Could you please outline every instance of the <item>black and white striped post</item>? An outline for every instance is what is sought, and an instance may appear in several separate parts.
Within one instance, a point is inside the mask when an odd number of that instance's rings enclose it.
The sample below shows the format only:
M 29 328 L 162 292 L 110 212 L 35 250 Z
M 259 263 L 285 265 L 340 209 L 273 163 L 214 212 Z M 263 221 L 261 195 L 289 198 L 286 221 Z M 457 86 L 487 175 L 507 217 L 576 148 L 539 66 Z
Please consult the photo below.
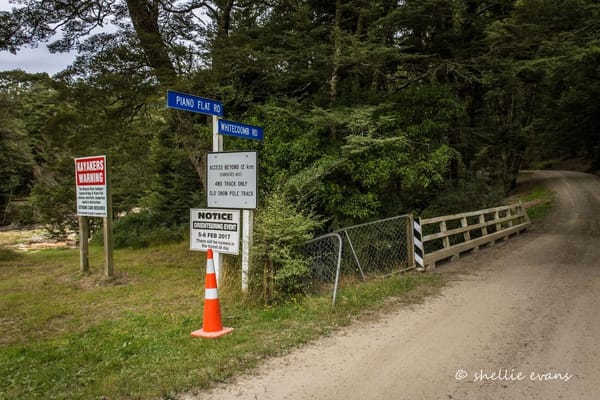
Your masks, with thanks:
M 421 218 L 413 218 L 413 240 L 414 254 L 414 258 L 416 265 L 416 269 L 420 271 L 425 271 L 424 260 L 424 248 L 422 240 Z

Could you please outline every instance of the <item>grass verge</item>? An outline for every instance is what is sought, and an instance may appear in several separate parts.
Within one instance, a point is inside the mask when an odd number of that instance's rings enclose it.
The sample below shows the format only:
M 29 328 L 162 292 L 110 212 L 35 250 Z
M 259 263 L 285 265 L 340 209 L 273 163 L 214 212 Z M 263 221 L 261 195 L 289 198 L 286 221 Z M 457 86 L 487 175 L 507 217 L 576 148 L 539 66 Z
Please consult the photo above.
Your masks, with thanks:
M 252 368 L 266 357 L 282 354 L 299 345 L 348 325 L 354 320 L 403 302 L 418 302 L 444 285 L 445 278 L 438 274 L 407 274 L 344 288 L 338 292 L 336 308 L 331 307 L 331 294 L 294 299 L 286 304 L 266 306 L 246 301 L 234 290 L 225 286 L 220 295 L 224 324 L 236 328 L 233 333 L 217 340 L 191 339 L 190 332 L 201 327 L 204 265 L 203 253 L 189 252 L 187 242 L 134 250 L 115 250 L 116 277 L 109 280 L 102 277 L 102 248 L 90 248 L 92 275 L 83 275 L 78 272 L 79 255 L 77 250 L 46 250 L 29 253 L 20 253 L 0 248 L 0 377 L 0 399 L 138 399 L 173 398 L 180 392 L 202 390 Z
M 522 199 L 523 203 L 531 205 L 527 208 L 527 212 L 531 220 L 535 221 L 543 218 L 550 212 L 553 206 L 553 194 L 546 186 L 537 186 L 522 195 Z
M 529 218 L 533 221 L 539 220 L 546 216 L 552 209 L 553 205 L 553 192 L 545 186 L 541 185 L 537 185 L 521 189 L 517 188 L 518 192 L 508 198 L 508 203 L 514 203 L 518 201 L 522 202 L 526 208 Z

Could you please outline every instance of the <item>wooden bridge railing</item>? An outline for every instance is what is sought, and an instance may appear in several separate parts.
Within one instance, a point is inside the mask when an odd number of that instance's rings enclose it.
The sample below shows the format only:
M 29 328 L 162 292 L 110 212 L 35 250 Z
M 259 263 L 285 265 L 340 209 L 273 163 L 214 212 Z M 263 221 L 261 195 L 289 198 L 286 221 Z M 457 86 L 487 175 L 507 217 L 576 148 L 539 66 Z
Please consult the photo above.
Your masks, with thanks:
M 478 250 L 480 246 L 500 240 L 506 240 L 510 235 L 517 234 L 526 229 L 530 222 L 529 218 L 521 202 L 511 205 L 458 214 L 424 219 L 420 220 L 423 233 L 422 241 L 425 247 L 424 265 L 428 269 L 435 269 L 435 262 L 449 258 L 456 259 L 464 252 L 471 250 Z

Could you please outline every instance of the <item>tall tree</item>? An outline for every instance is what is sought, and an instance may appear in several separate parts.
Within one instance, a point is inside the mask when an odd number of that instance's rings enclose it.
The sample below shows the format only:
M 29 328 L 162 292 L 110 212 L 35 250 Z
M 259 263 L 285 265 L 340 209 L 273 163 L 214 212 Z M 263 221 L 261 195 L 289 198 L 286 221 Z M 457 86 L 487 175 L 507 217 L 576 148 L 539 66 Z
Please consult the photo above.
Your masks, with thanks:
M 202 54 L 212 51 L 211 46 L 218 49 L 229 30 L 231 12 L 234 6 L 233 0 L 167 2 L 158 0 L 80 1 L 59 1 L 51 0 L 42 2 L 29 0 L 21 2 L 21 6 L 1 16 L 3 24 L 0 33 L 0 49 L 15 52 L 25 45 L 36 45 L 41 42 L 50 41 L 49 47 L 51 51 L 62 51 L 75 50 L 97 56 L 113 51 L 127 52 L 138 59 L 138 69 L 153 77 L 153 81 L 158 88 L 192 89 L 181 74 L 190 72 L 190 66 L 202 63 Z M 200 180 L 204 179 L 202 158 L 208 147 L 205 143 L 197 141 L 190 133 L 195 123 L 205 121 L 191 116 L 178 115 L 171 122 L 171 129 L 175 132 L 178 143 L 186 148 L 190 160 L 196 169 Z M 215 95 L 214 87 L 208 87 L 203 90 L 204 95 Z M 109 34 L 95 33 L 104 29 L 115 32 Z M 86 77 L 87 71 L 79 69 L 80 76 Z M 111 64 L 112 69 L 120 69 L 119 65 Z M 198 148 L 203 150 L 198 156 Z
M 27 93 L 30 87 L 35 87 L 38 80 L 42 80 L 47 77 L 38 75 L 33 79 L 29 80 L 25 78 L 25 74 L 18 72 L 0 74 L 0 203 L 0 225 L 4 225 L 12 222 L 10 211 L 11 202 L 17 198 L 22 197 L 28 194 L 28 187 L 32 180 L 32 171 L 34 163 L 34 155 L 33 151 L 34 141 L 28 136 L 23 122 L 24 112 L 23 104 L 25 100 L 23 94 Z

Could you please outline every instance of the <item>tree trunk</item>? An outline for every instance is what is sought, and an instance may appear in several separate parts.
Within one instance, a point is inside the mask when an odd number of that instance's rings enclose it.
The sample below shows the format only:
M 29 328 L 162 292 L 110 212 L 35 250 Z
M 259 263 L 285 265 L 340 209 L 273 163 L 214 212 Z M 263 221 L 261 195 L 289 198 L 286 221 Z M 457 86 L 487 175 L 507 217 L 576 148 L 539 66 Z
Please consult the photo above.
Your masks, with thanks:
M 231 21 L 231 14 L 234 4 L 234 0 L 223 0 L 218 2 L 217 2 L 219 9 L 214 12 L 213 18 L 215 19 L 217 28 L 215 40 L 211 49 L 212 57 L 212 69 L 215 80 L 220 82 L 226 78 L 227 64 L 223 52 L 227 47 L 227 38 L 228 40 Z
M 330 82 L 330 97 L 332 102 L 337 101 L 338 91 L 339 76 L 342 41 L 341 37 L 342 31 L 341 22 L 342 24 L 342 4 L 341 0 L 336 0 L 336 5 L 335 22 L 333 34 L 334 43 L 333 66 Z
M 127 0 L 127 4 L 133 25 L 149 66 L 154 70 L 159 81 L 164 87 L 177 86 L 178 77 L 176 70 L 170 58 L 165 44 L 161 35 L 159 24 L 159 2 L 154 0 Z M 174 141 L 183 147 L 198 176 L 199 182 L 205 189 L 206 171 L 205 161 L 207 153 L 212 149 L 211 143 L 202 143 L 194 134 L 194 126 L 198 123 L 197 116 L 188 112 L 178 112 L 173 114 L 170 124 L 172 132 L 175 134 Z M 217 21 L 217 35 L 213 50 L 213 69 L 216 81 L 220 81 L 222 77 L 218 71 L 224 71 L 220 49 L 224 47 L 229 32 L 231 16 L 234 0 L 217 1 L 218 10 L 214 10 L 213 18 Z
M 159 28 L 159 2 L 150 0 L 127 0 L 127 5 L 132 22 L 141 46 L 147 59 L 148 65 L 153 68 L 159 81 L 164 85 L 173 84 L 178 76 L 169 56 Z

